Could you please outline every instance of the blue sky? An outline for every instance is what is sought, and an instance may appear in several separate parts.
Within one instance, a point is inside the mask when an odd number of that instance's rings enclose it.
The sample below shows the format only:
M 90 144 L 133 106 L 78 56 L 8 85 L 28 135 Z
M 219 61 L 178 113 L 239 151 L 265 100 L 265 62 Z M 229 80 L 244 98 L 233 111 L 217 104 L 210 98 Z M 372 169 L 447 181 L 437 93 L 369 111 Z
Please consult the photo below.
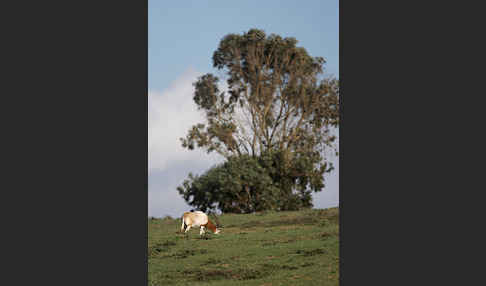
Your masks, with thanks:
M 212 68 L 211 58 L 222 37 L 230 33 L 242 33 L 252 28 L 264 29 L 267 34 L 275 33 L 285 37 L 294 37 L 299 41 L 298 45 L 305 47 L 311 56 L 320 56 L 326 58 L 325 72 L 338 78 L 339 70 L 339 2 L 334 0 L 280 1 L 271 0 L 263 1 L 223 1 L 219 0 L 171 1 L 149 0 L 148 38 L 149 136 L 149 215 L 158 217 L 166 215 L 177 216 L 189 208 L 178 194 L 175 188 L 186 178 L 189 172 L 200 174 L 214 164 L 223 160 L 216 155 L 209 156 L 201 151 L 188 151 L 181 148 L 178 138 L 184 136 L 190 126 L 199 122 L 202 117 L 197 111 L 192 101 L 192 82 L 201 74 L 217 71 Z M 314 196 L 315 207 L 338 206 L 338 170 L 326 178 L 328 188 Z M 334 161 L 338 168 L 337 157 Z

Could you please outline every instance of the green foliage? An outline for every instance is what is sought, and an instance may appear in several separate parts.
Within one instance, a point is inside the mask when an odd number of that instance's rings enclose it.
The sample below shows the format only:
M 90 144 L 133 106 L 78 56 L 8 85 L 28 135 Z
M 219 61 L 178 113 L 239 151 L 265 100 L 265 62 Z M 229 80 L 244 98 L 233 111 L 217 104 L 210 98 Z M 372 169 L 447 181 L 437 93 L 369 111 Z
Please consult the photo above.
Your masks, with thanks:
M 188 179 L 184 181 L 182 185 L 177 188 L 179 192 L 189 204 L 203 211 L 212 210 L 218 208 L 223 212 L 228 212 L 245 213 L 277 208 L 277 198 L 280 190 L 274 185 L 272 179 L 267 172 L 259 163 L 256 159 L 248 155 L 229 157 L 228 161 L 212 168 L 200 176 L 194 176 L 190 173 Z
M 177 233 L 181 223 L 180 218 L 170 223 L 165 223 L 158 219 L 149 221 L 148 230 L 148 285 L 225 285 L 286 285 L 290 286 L 311 285 L 339 285 L 339 208 L 322 210 L 309 210 L 286 212 L 259 212 L 255 214 L 224 214 L 217 217 L 225 227 L 220 235 L 208 234 L 207 239 L 200 239 L 198 229 L 189 231 L 187 236 Z
M 190 175 L 177 189 L 189 205 L 193 206 L 203 211 L 219 209 L 225 213 L 248 213 L 266 210 L 296 210 L 312 207 L 311 190 L 318 190 L 323 187 L 321 178 L 326 168 L 315 169 L 316 159 L 312 160 L 312 156 L 295 156 L 293 164 L 285 165 L 282 159 L 284 153 L 275 151 L 270 151 L 259 157 L 254 157 L 246 154 L 239 156 L 233 156 L 228 158 L 227 162 L 213 167 L 201 176 Z
M 202 148 L 209 152 L 216 152 L 228 159 L 225 165 L 217 166 L 200 176 L 191 175 L 178 190 L 189 203 L 202 209 L 220 208 L 231 212 L 247 212 L 265 209 L 291 210 L 313 206 L 311 193 L 321 191 L 324 187 L 324 173 L 333 170 L 325 151 L 336 148 L 331 129 L 339 126 L 339 82 L 335 79 L 322 77 L 324 58 L 310 56 L 305 48 L 297 46 L 298 41 L 293 37 L 285 38 L 275 34 L 267 35 L 263 30 L 251 29 L 242 35 L 229 34 L 222 39 L 212 58 L 214 68 L 218 69 L 227 83 L 227 91 L 221 91 L 219 78 L 209 73 L 202 76 L 194 83 L 195 91 L 193 100 L 199 109 L 205 112 L 207 122 L 194 125 L 185 138 L 181 138 L 182 146 L 189 149 Z M 277 199 L 269 199 L 271 195 L 277 194 Z

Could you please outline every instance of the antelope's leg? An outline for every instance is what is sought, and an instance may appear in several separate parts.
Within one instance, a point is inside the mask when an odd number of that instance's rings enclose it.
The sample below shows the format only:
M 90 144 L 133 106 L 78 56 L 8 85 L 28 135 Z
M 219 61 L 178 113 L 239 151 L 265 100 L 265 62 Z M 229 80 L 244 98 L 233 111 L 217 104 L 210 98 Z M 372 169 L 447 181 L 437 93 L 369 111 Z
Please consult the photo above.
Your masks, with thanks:
M 184 224 L 184 219 L 182 219 L 181 233 L 182 232 L 184 231 L 184 227 L 185 223 Z

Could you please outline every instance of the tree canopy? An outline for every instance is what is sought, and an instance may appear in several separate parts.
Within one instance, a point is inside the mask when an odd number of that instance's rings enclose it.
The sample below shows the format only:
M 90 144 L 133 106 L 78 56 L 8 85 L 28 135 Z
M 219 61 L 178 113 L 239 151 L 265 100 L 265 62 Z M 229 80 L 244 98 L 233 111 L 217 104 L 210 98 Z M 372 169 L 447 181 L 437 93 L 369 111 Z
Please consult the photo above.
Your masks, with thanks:
M 280 198 L 289 198 L 299 193 L 303 206 L 311 206 L 310 191 L 320 191 L 324 186 L 324 173 L 333 170 L 325 150 L 336 150 L 335 137 L 330 130 L 339 126 L 339 83 L 336 79 L 323 76 L 323 67 L 325 60 L 321 57 L 311 57 L 303 47 L 298 47 L 296 39 L 291 37 L 285 38 L 275 34 L 267 35 L 262 30 L 252 29 L 240 35 L 231 33 L 222 38 L 212 58 L 213 67 L 217 69 L 219 77 L 209 73 L 202 76 L 194 83 L 195 91 L 193 99 L 199 109 L 205 112 L 206 122 L 196 124 L 189 131 L 185 138 L 181 138 L 182 146 L 191 150 L 197 147 L 205 149 L 208 153 L 216 152 L 225 157 L 228 164 L 241 164 L 242 171 L 249 166 L 247 160 L 252 160 L 252 168 L 264 168 L 260 171 L 269 177 L 272 186 L 281 191 Z M 252 182 L 243 187 L 249 190 L 253 187 L 256 196 L 259 192 L 264 192 Z M 231 173 L 231 168 L 220 166 L 209 171 L 206 175 L 217 170 Z M 182 194 L 191 186 L 187 184 L 178 190 Z M 277 208 L 285 208 L 282 201 Z M 256 207 L 247 207 L 245 211 L 250 211 Z M 194 177 L 188 181 L 196 182 Z

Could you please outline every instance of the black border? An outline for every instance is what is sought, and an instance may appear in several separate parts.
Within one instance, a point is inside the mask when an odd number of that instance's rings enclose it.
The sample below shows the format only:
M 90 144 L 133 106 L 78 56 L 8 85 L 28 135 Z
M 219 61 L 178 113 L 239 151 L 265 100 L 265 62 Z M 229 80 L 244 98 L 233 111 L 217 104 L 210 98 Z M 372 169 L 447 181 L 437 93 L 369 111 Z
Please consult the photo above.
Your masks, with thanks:
M 469 234 L 470 230 L 482 229 L 483 222 L 474 223 L 481 200 L 470 197 L 472 193 L 480 192 L 483 183 L 472 183 L 472 175 L 483 169 L 466 161 L 479 157 L 474 145 L 484 149 L 484 141 L 468 138 L 482 133 L 483 125 L 476 115 L 484 113 L 478 110 L 485 105 L 473 102 L 484 88 L 473 84 L 485 73 L 469 68 L 470 64 L 477 65 L 479 56 L 474 51 L 484 54 L 484 48 L 476 42 L 465 38 L 477 39 L 481 32 L 475 33 L 474 28 L 480 29 L 484 26 L 476 22 L 480 9 L 456 3 L 441 4 L 430 2 L 350 1 L 340 0 L 340 70 L 341 92 L 340 161 L 340 285 L 437 285 L 442 284 L 463 285 L 473 281 L 471 268 L 478 268 L 467 255 L 477 253 L 477 248 L 471 243 L 478 236 Z M 346 108 L 346 121 L 344 117 L 344 97 Z
M 4 78 L 1 85 L 9 91 L 2 91 L 3 121 L 8 128 L 2 128 L 5 156 L 1 159 L 7 167 L 1 181 L 9 186 L 2 187 L 5 197 L 1 199 L 3 216 L 8 221 L 2 229 L 3 244 L 8 249 L 1 254 L 7 266 L 2 273 L 2 285 L 147 285 L 147 143 L 148 1 L 89 1 L 56 3 L 43 1 L 1 9 L 12 17 L 5 22 L 8 32 L 2 34 Z

